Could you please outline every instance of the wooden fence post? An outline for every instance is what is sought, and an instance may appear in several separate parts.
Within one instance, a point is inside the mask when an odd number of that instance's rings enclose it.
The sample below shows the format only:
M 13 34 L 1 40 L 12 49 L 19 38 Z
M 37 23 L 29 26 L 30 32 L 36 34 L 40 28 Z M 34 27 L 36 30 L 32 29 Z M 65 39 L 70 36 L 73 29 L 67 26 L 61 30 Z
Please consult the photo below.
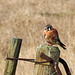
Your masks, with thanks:
M 19 56 L 20 51 L 22 40 L 23 39 L 17 39 L 13 38 L 12 40 L 11 38 L 10 45 L 10 52 L 9 57 L 11 58 L 15 58 L 13 57 L 18 58 Z M 17 63 L 19 61 L 15 60 L 7 60 L 6 65 L 5 72 L 4 70 L 4 75 L 15 75 Z
M 41 45 L 37 47 L 36 53 L 36 57 L 35 61 L 40 62 L 47 61 L 39 56 L 41 55 L 39 54 L 43 53 L 48 56 L 52 58 L 53 59 L 58 63 L 59 59 L 60 51 L 58 47 L 45 45 Z M 53 75 L 51 74 L 56 71 L 55 70 L 52 64 L 48 62 L 49 63 L 36 64 L 35 62 L 34 67 L 34 71 L 33 75 Z M 58 75 L 57 71 L 55 74 L 52 74 L 54 75 Z

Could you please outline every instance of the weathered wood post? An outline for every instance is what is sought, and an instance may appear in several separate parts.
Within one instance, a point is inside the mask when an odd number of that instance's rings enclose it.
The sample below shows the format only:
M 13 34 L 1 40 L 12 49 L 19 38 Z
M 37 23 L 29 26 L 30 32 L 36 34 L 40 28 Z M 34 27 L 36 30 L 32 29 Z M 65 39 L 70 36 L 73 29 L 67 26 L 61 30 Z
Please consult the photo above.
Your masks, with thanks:
M 10 52 L 9 57 L 11 58 L 15 58 L 13 57 L 18 58 L 19 56 L 20 51 L 22 40 L 23 39 L 17 39 L 13 38 L 12 40 L 11 38 L 10 45 Z M 15 60 L 7 60 L 6 67 L 4 73 L 4 75 L 15 75 L 17 63 L 19 61 Z
M 36 57 L 35 61 L 40 62 L 47 61 L 39 56 L 41 55 L 39 54 L 43 53 L 48 56 L 52 58 L 53 59 L 58 63 L 59 59 L 60 52 L 58 47 L 45 45 L 41 45 L 37 47 L 36 56 Z M 49 63 L 36 64 L 35 62 L 34 67 L 34 71 L 33 75 L 53 75 L 51 74 L 55 71 L 55 70 L 52 64 L 48 62 Z M 53 74 L 54 75 L 58 75 L 57 71 L 55 74 Z

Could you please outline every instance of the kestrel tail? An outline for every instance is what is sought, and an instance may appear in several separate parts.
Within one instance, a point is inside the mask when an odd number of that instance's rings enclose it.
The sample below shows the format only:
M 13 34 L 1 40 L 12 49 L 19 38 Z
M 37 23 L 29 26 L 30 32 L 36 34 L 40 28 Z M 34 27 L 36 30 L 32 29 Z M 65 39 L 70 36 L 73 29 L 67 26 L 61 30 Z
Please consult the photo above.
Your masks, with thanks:
M 66 49 L 66 46 L 60 41 L 58 33 L 56 29 L 55 29 L 49 24 L 50 25 L 46 25 L 45 28 L 44 33 L 43 34 L 45 39 L 49 44 L 51 46 L 56 44 L 60 45 L 63 49 Z

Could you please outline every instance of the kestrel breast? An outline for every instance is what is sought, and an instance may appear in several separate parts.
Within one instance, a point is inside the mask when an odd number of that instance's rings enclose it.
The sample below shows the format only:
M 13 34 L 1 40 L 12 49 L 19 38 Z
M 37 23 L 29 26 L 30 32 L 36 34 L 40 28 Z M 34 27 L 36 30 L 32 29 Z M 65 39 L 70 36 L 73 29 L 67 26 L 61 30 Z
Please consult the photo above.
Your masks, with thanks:
M 56 34 L 55 36 L 54 31 L 50 30 L 52 31 L 48 31 L 44 32 L 44 36 L 46 41 L 53 43 L 57 42 L 56 41 Z

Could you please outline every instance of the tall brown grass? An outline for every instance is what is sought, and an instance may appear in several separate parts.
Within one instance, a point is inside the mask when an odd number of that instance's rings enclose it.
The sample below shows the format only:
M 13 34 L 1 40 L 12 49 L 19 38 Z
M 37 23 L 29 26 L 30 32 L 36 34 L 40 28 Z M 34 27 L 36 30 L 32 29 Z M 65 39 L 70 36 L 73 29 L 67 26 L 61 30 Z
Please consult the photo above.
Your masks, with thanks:
M 75 57 L 75 45 L 74 47 L 75 41 L 75 36 L 74 38 L 75 32 L 75 9 L 74 4 L 75 4 L 74 0 L 4 0 L 0 0 L 0 39 L 1 37 L 0 42 L 0 75 L 3 75 L 5 67 L 5 63 L 6 61 L 5 59 L 7 55 L 8 52 L 9 54 L 9 47 L 11 38 L 19 38 L 23 39 L 20 55 L 20 57 L 25 58 L 35 58 L 36 52 L 36 48 L 41 44 L 45 44 L 45 41 L 42 34 L 43 34 L 44 26 L 47 24 L 51 24 L 55 28 L 58 30 L 61 41 L 66 45 L 67 49 L 68 50 L 63 50 L 62 48 L 58 46 L 60 48 L 61 52 L 60 58 L 61 56 L 67 62 L 72 74 L 73 75 L 75 75 Z M 16 75 L 33 75 L 33 72 L 34 64 L 28 62 L 20 61 L 19 60 L 17 68 Z M 63 75 L 66 75 L 64 69 L 60 63 L 60 66 L 63 73 Z

